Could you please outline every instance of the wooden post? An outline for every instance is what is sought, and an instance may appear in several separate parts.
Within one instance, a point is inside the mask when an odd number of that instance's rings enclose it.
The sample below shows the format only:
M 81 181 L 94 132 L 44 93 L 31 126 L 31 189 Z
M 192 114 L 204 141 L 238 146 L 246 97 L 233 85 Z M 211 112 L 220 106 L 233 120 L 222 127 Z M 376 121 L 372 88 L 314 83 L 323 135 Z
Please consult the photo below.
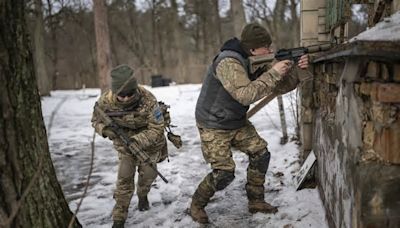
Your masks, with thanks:
M 287 129 L 285 115 L 283 101 L 282 96 L 279 96 L 277 97 L 279 110 L 280 113 L 280 117 L 282 132 L 281 144 L 286 144 L 288 140 Z

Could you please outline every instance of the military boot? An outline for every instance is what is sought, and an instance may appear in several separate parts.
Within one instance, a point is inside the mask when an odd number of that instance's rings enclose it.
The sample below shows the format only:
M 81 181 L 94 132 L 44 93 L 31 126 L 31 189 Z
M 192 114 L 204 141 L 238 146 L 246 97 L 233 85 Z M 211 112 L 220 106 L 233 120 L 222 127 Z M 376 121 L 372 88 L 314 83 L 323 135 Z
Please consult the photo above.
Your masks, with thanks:
M 124 225 L 125 221 L 123 220 L 115 220 L 113 224 L 112 228 L 124 228 Z
M 194 221 L 198 222 L 199 223 L 204 224 L 209 223 L 208 217 L 204 209 L 204 207 L 198 205 L 192 201 L 190 209 L 190 215 Z
M 247 171 L 247 178 L 246 191 L 249 202 L 248 203 L 248 208 L 250 213 L 255 213 L 259 212 L 264 213 L 275 213 L 279 210 L 277 208 L 264 201 L 264 191 L 265 175 L 267 171 L 270 158 L 270 154 L 267 148 L 265 153 L 261 153 L 256 156 L 250 156 L 250 162 Z
M 209 222 L 208 217 L 204 209 L 208 203 L 211 197 L 215 194 L 215 190 L 214 189 L 209 183 L 210 183 L 210 179 L 212 176 L 212 174 L 208 174 L 204 179 L 199 185 L 194 194 L 192 198 L 192 202 L 190 208 L 190 215 L 194 221 L 204 224 Z
M 147 197 L 148 196 L 139 196 L 138 199 L 139 199 L 138 202 L 138 207 L 139 211 L 145 211 L 149 210 L 149 203 Z
M 274 214 L 279 211 L 278 210 L 277 207 L 273 206 L 268 203 L 264 201 L 249 201 L 248 206 L 249 212 L 251 213 L 255 213 L 259 212 L 268 214 L 269 213 L 274 213 Z
M 262 186 L 258 186 L 247 184 L 246 185 L 246 190 L 248 198 L 248 208 L 250 213 L 255 213 L 259 212 L 264 213 L 275 213 L 279 210 L 275 207 L 264 201 L 264 187 Z

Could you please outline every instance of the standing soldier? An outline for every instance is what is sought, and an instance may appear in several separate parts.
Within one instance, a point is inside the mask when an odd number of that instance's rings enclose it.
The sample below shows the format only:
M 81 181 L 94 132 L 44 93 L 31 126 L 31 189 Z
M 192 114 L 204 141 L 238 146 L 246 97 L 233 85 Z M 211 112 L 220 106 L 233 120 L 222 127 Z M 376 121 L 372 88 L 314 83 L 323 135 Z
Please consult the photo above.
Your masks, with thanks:
M 101 95 L 96 104 L 100 108 L 116 123 L 133 142 L 155 162 L 163 160 L 166 156 L 167 145 L 164 133 L 164 121 L 163 116 L 156 99 L 149 91 L 137 84 L 137 80 L 133 76 L 133 69 L 125 65 L 121 65 L 111 70 L 112 89 Z M 140 162 L 136 157 L 132 156 L 126 148 L 121 140 L 110 127 L 106 126 L 99 117 L 95 111 L 92 118 L 92 125 L 95 129 L 97 133 L 112 140 L 115 148 L 118 152 L 119 163 L 118 176 L 114 198 L 116 202 L 112 214 L 114 222 L 113 227 L 123 227 L 127 216 L 129 206 L 134 190 L 134 179 L 136 167 L 139 173 L 137 182 L 138 208 L 141 212 L 149 209 L 149 204 L 147 196 L 153 182 L 157 176 L 156 171 L 152 169 L 150 165 Z
M 203 155 L 206 161 L 211 164 L 212 170 L 201 182 L 193 195 L 190 210 L 191 218 L 200 223 L 208 223 L 208 217 L 204 209 L 215 192 L 224 189 L 233 181 L 234 177 L 235 164 L 232 158 L 231 146 L 249 155 L 249 165 L 247 169 L 247 183 L 245 187 L 248 199 L 248 208 L 250 213 L 260 212 L 265 213 L 277 213 L 277 208 L 264 201 L 264 182 L 270 159 L 270 154 L 267 148 L 267 142 L 259 136 L 251 122 L 247 120 L 246 113 L 250 104 L 272 93 L 283 94 L 295 88 L 299 81 L 296 72 L 287 74 L 292 65 L 291 61 L 287 60 L 276 62 L 267 72 L 257 72 L 253 74 L 249 73 L 248 57 L 273 53 L 270 47 L 271 43 L 271 38 L 266 29 L 256 23 L 252 23 L 245 26 L 241 35 L 241 39 L 233 38 L 225 42 L 220 51 L 209 68 L 198 99 L 195 113 L 197 125 L 200 135 Z M 308 55 L 303 55 L 297 65 L 302 69 L 308 68 Z

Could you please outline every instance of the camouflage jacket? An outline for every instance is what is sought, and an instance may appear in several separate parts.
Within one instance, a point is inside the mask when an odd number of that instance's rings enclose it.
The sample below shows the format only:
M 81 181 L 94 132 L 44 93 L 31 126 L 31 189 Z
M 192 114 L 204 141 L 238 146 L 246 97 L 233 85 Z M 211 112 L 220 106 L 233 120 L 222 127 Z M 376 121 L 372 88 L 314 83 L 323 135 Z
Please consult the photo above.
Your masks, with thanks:
M 113 121 L 119 125 L 130 138 L 136 141 L 143 150 L 155 153 L 165 146 L 166 142 L 164 134 L 164 122 L 162 114 L 157 101 L 153 94 L 139 85 L 139 92 L 141 95 L 141 99 L 139 105 L 134 109 L 128 111 L 129 113 L 125 115 L 116 117 L 112 117 Z M 102 110 L 106 112 L 114 112 L 127 111 L 127 110 L 120 106 L 117 101 L 116 95 L 110 90 L 101 95 L 97 102 L 97 103 Z M 98 134 L 103 135 L 102 132 L 105 126 L 96 114 L 97 113 L 93 113 L 92 124 Z M 115 138 L 113 141 L 115 148 L 119 151 L 125 151 L 121 140 Z
M 281 78 L 277 72 L 269 66 L 267 71 L 262 74 L 255 80 L 251 81 L 248 76 L 248 72 L 239 61 L 233 58 L 225 58 L 217 65 L 216 72 L 216 76 L 222 84 L 226 91 L 237 101 L 244 105 L 249 105 L 266 96 L 275 93 L 278 95 L 286 93 L 294 89 L 299 82 L 296 69 L 291 70 L 288 74 Z

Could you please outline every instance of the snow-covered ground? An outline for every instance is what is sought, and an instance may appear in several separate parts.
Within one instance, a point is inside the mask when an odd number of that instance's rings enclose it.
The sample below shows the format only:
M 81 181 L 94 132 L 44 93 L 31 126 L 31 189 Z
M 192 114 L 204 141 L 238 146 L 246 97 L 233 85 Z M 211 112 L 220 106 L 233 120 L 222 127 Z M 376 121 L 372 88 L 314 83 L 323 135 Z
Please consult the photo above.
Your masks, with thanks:
M 248 160 L 245 154 L 235 151 L 234 157 L 237 167 L 235 174 L 236 178 L 226 189 L 216 194 L 206 209 L 212 224 L 206 227 L 316 227 L 320 228 L 328 227 L 323 207 L 317 189 L 304 189 L 296 192 L 292 179 L 300 167 L 298 156 L 298 147 L 293 141 L 283 145 L 279 145 L 281 134 L 278 107 L 276 99 L 250 119 L 262 137 L 267 139 L 272 156 L 265 186 L 265 197 L 268 202 L 279 207 L 279 213 L 266 215 L 259 213 L 252 215 L 247 210 L 247 200 L 244 186 L 246 182 L 246 171 Z M 210 166 L 204 162 L 201 151 L 199 137 L 194 118 L 195 104 L 202 85 L 180 85 L 171 87 L 149 88 L 157 98 L 171 105 L 172 124 L 179 126 L 173 129 L 175 133 L 180 134 L 183 140 L 183 147 L 178 150 L 169 142 L 170 161 L 158 164 L 159 171 L 170 181 L 167 185 L 158 177 L 149 195 L 151 210 L 144 212 L 138 212 L 136 194 L 132 199 L 126 227 L 199 227 L 186 212 L 191 202 L 191 197 L 200 181 L 210 170 Z M 75 211 L 83 191 L 90 165 L 93 130 L 90 122 L 93 106 L 100 92 L 97 88 L 77 91 L 53 91 L 51 97 L 45 97 L 42 101 L 43 116 L 48 130 L 50 149 L 56 171 L 71 209 Z M 116 181 L 118 160 L 117 153 L 113 150 L 111 142 L 97 135 L 95 139 L 95 147 L 94 168 L 89 189 L 77 216 L 84 227 L 111 227 L 112 222 L 111 213 L 114 203 L 112 196 Z M 293 102 L 294 93 L 284 96 L 289 134 L 294 135 L 294 120 L 290 103 Z

